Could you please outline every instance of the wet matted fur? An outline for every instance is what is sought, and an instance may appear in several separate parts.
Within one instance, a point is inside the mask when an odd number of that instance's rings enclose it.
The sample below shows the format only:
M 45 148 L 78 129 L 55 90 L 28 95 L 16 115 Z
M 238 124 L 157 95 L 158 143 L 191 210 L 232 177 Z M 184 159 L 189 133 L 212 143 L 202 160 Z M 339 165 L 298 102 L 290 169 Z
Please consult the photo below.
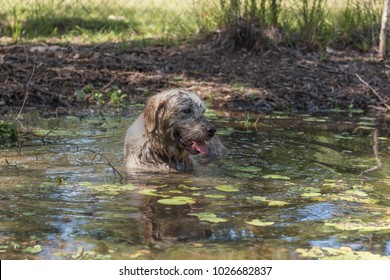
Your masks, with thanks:
M 124 151 L 125 155 L 125 162 L 127 169 L 174 170 L 180 171 L 193 169 L 193 160 L 191 156 L 199 154 L 213 156 L 217 156 L 224 153 L 225 148 L 218 138 L 214 136 L 216 130 L 214 126 L 210 125 L 204 116 L 205 108 L 204 102 L 194 93 L 179 89 L 174 89 L 159 93 L 149 99 L 143 112 L 128 129 L 126 135 Z

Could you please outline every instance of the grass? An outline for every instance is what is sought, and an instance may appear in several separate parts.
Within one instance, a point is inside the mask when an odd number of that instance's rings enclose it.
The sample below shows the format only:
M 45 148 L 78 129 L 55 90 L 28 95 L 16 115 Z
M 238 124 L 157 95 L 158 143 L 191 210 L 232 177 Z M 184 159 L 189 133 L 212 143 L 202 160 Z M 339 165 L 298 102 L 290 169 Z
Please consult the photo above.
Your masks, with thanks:
M 0 2 L 0 11 L 4 11 L 0 16 L 0 36 L 16 42 L 21 41 L 27 42 L 42 41 L 68 42 L 86 44 L 92 43 L 134 41 L 170 41 L 183 39 L 198 33 L 202 25 L 199 20 L 203 15 L 196 12 L 191 0 L 178 1 L 148 0 L 131 0 L 127 1 L 121 0 L 108 1 L 102 0 L 53 0 L 49 1 L 39 0 L 6 0 Z
M 368 51 L 377 45 L 383 0 L 211 0 L 109 0 L 2 0 L 0 5 L 0 42 L 52 42 L 86 44 L 109 42 L 129 42 L 138 44 L 175 43 L 196 35 L 217 30 L 225 30 L 233 48 L 256 48 L 261 40 L 262 45 L 276 42 L 268 35 L 271 28 L 281 35 L 283 43 L 293 47 L 304 48 L 310 50 L 324 49 L 329 46 L 337 48 L 351 48 L 364 51 Z

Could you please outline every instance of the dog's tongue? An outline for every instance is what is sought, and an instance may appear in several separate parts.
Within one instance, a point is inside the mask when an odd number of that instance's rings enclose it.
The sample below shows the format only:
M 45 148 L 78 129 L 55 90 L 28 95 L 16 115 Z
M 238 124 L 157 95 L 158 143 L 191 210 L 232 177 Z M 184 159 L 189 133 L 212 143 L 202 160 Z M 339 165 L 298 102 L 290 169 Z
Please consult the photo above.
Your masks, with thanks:
M 208 147 L 206 143 L 204 142 L 199 142 L 193 141 L 192 146 L 193 149 L 197 150 L 200 154 L 204 155 L 208 154 Z

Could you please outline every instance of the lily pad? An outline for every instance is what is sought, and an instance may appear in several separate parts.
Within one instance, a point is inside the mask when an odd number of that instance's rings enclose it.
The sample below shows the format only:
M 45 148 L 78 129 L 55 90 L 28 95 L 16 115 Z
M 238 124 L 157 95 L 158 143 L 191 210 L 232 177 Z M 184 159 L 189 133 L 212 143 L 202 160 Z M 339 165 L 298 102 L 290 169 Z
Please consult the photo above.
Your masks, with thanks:
M 304 197 L 314 197 L 321 196 L 321 193 L 314 192 L 311 192 L 307 193 L 302 193 L 301 196 Z
M 181 184 L 177 187 L 179 188 L 187 190 L 191 190 L 196 191 L 194 190 L 199 190 L 202 188 L 196 187 L 192 187 L 182 184 Z
M 221 199 L 225 198 L 225 195 L 217 194 L 206 194 L 205 197 L 215 199 Z
M 276 174 L 269 174 L 261 176 L 266 179 L 273 179 L 284 180 L 288 180 L 292 179 L 290 177 Z
M 274 222 L 265 222 L 258 219 L 254 219 L 250 221 L 245 222 L 248 224 L 254 226 L 264 227 L 265 226 L 270 226 L 274 224 Z
M 163 197 L 167 197 L 167 196 L 156 193 L 157 190 L 155 189 L 143 189 L 139 191 L 138 192 L 138 193 L 143 195 L 150 196 Z
M 169 193 L 176 193 L 180 194 L 184 192 L 180 190 L 170 190 Z
M 263 201 L 264 202 L 268 201 L 268 199 L 266 197 L 262 196 L 252 196 L 251 199 L 259 201 Z
M 127 191 L 136 189 L 132 183 L 129 183 L 125 185 L 111 184 L 101 184 L 95 185 L 91 183 L 87 182 L 79 182 L 80 185 L 92 190 L 100 192 L 104 192 L 105 195 L 117 195 L 122 191 Z
M 215 188 L 221 191 L 228 192 L 238 192 L 239 190 L 238 188 L 232 185 L 217 185 L 219 186 L 215 186 Z
M 43 250 L 41 246 L 40 245 L 36 245 L 34 246 L 25 248 L 21 250 L 24 253 L 32 254 L 36 254 L 42 251 Z
M 157 201 L 158 203 L 166 205 L 180 205 L 193 204 L 196 202 L 193 198 L 189 197 L 181 196 L 173 196 L 175 197 L 168 198 L 164 198 Z
M 216 216 L 216 214 L 209 212 L 202 212 L 198 213 L 191 213 L 187 215 L 198 217 L 197 218 L 201 221 L 206 221 L 214 223 L 226 222 L 226 219 L 220 218 Z
M 275 200 L 271 200 L 268 202 L 268 206 L 280 207 L 290 204 L 287 202 Z

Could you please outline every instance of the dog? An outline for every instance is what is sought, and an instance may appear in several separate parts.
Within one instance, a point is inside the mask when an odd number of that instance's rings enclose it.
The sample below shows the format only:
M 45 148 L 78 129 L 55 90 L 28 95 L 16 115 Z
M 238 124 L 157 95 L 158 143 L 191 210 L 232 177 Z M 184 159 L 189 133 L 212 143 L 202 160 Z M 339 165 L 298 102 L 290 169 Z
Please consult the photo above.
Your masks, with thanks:
M 205 104 L 195 93 L 180 89 L 172 89 L 157 94 L 153 96 L 148 100 L 143 112 L 138 117 L 128 128 L 125 140 L 124 153 L 125 164 L 127 170 L 138 169 L 145 169 L 153 171 L 180 171 L 193 170 L 195 162 L 193 156 L 198 154 L 212 157 L 224 154 L 226 149 L 219 139 L 215 136 L 216 128 L 207 121 L 204 115 L 205 111 Z

